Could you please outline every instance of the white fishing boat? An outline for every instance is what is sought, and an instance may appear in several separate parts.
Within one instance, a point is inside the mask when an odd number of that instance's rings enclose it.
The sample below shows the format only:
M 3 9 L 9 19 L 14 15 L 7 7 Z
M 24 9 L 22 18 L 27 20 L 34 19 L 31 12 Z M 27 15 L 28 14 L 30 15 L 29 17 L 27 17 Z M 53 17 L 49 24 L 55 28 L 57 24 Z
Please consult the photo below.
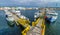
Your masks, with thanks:
M 46 17 L 47 15 L 47 20 L 51 22 L 57 21 L 56 20 L 58 16 L 58 13 L 54 11 L 49 11 L 48 13 L 47 11 Z
M 12 10 L 11 12 L 17 15 L 18 16 L 22 15 L 21 14 L 20 10 Z
M 46 18 L 47 22 L 52 22 L 56 21 L 57 17 L 58 17 L 58 13 L 57 12 L 48 10 L 46 13 L 45 17 L 46 16 L 45 20 Z M 43 15 L 42 14 L 39 10 L 39 12 L 35 12 L 34 16 L 35 20 L 39 17 Z
M 42 16 L 42 14 L 39 10 L 38 12 L 35 12 L 34 16 L 34 20 L 35 20 L 41 16 Z
M 15 21 L 14 20 L 13 15 L 9 12 L 7 11 L 9 10 L 5 10 L 6 20 L 8 25 L 13 26 L 14 26 Z

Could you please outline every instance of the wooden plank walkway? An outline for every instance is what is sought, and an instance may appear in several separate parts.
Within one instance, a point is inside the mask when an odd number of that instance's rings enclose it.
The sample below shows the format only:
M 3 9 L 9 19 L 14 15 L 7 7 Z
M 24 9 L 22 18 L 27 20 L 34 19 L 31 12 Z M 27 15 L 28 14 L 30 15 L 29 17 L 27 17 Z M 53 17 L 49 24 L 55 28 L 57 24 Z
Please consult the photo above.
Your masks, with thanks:
M 41 35 L 41 29 L 42 31 L 41 25 L 43 20 L 41 18 L 40 21 L 36 26 L 31 28 L 27 33 L 27 35 Z

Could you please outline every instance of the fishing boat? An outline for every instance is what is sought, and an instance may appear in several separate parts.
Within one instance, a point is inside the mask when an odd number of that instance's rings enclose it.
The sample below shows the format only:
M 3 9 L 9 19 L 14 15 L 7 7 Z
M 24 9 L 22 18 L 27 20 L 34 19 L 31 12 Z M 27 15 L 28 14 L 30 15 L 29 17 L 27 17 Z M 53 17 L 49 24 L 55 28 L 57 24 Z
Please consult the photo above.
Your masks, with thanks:
M 12 14 L 6 10 L 5 9 L 6 20 L 8 25 L 12 27 L 12 25 L 13 27 L 15 22 Z
M 55 22 L 58 16 L 58 13 L 54 11 L 47 11 L 45 16 L 44 17 L 46 21 L 50 23 Z M 42 12 L 40 10 L 39 12 L 35 12 L 34 16 L 35 20 L 39 17 L 43 17 Z
M 18 16 L 22 15 L 21 14 L 20 10 L 11 10 L 12 13 L 17 15 Z
M 6 16 L 6 20 L 8 25 L 10 26 L 14 26 L 15 21 L 14 20 L 14 19 L 11 14 L 7 15 Z
M 34 13 L 34 21 L 36 21 L 39 17 L 42 18 L 42 12 L 40 11 L 38 11 Z
M 58 16 L 58 13 L 54 11 L 48 11 L 46 14 L 46 20 L 50 22 L 55 22 Z

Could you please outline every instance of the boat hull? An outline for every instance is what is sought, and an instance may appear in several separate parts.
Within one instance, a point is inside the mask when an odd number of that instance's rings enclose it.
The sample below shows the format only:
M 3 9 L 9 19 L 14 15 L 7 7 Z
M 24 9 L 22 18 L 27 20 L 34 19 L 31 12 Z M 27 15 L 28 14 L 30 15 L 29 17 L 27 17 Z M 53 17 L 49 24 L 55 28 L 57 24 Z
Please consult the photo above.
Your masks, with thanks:
M 6 20 L 8 25 L 11 27 L 14 27 L 15 23 L 15 21 L 10 21 Z

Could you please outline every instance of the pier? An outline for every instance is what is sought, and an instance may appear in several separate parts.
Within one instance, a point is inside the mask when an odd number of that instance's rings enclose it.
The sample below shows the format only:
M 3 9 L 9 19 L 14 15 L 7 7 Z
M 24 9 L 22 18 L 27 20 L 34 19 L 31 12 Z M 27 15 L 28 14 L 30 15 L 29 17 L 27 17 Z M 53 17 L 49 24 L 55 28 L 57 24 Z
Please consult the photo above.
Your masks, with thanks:
M 4 11 L 7 12 L 8 12 L 13 15 L 13 19 L 14 18 L 17 25 L 21 25 L 26 28 L 21 32 L 22 34 L 23 35 L 36 35 L 34 34 L 39 35 L 44 35 L 45 34 L 44 30 L 45 32 L 45 26 L 43 21 L 45 20 L 42 18 L 43 19 L 39 18 L 35 21 L 32 22 L 32 26 L 29 25 L 30 21 L 28 20 L 22 19 L 17 16 L 17 15 L 12 12 L 10 12 L 7 10 Z M 44 28 L 41 27 L 42 25 L 43 27 Z M 42 14 L 43 16 L 43 13 Z
M 45 25 L 45 20 L 44 17 L 43 18 L 40 18 L 40 17 L 37 20 L 32 22 L 32 26 L 28 24 L 30 24 L 30 21 L 29 20 L 22 19 L 18 17 L 16 14 L 13 13 L 14 13 L 7 10 L 16 10 L 17 9 L 18 10 L 19 9 L 19 10 L 32 10 L 32 9 L 35 9 L 35 10 L 42 10 L 42 16 L 45 16 L 45 9 L 44 8 L 20 8 L 20 7 L 17 7 L 17 8 L 11 7 L 10 9 L 9 7 L 3 7 L 3 8 L 0 8 L 0 10 L 4 10 L 5 12 L 7 12 L 13 15 L 13 17 L 15 19 L 16 24 L 18 26 L 21 25 L 26 28 L 21 32 L 22 33 L 22 35 L 45 35 L 46 25 Z M 55 10 L 56 8 L 46 8 L 46 9 L 52 9 L 52 10 Z M 42 10 L 43 9 L 43 10 Z

